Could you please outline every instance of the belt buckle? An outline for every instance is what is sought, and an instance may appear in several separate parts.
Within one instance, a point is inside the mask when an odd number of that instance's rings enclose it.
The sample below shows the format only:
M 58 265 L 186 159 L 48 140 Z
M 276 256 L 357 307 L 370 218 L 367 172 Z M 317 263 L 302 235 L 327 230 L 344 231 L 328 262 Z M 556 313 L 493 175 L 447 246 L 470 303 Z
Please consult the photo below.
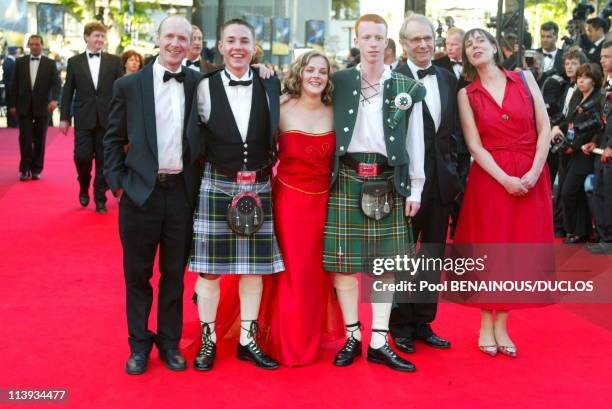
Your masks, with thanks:
M 253 184 L 256 182 L 257 174 L 256 176 L 256 171 L 238 171 L 236 175 L 236 182 L 239 184 Z
M 359 163 L 357 172 L 358 176 L 363 177 L 374 177 L 379 175 L 380 171 L 380 165 L 377 163 L 372 164 L 366 163 Z

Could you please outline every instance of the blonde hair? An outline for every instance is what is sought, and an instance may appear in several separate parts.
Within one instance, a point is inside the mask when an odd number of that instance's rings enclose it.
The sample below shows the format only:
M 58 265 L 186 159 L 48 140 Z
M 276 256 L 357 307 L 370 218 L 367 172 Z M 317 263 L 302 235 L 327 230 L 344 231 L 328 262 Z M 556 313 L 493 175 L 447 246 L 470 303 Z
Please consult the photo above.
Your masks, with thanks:
M 305 68 L 314 57 L 322 57 L 326 62 L 328 70 L 328 81 L 321 95 L 321 101 L 326 105 L 331 105 L 332 103 L 333 85 L 331 81 L 331 67 L 328 58 L 323 54 L 317 51 L 311 51 L 303 54 L 294 61 L 290 67 L 288 73 L 283 82 L 283 93 L 293 96 L 298 97 L 301 95 L 301 90 L 302 74 Z

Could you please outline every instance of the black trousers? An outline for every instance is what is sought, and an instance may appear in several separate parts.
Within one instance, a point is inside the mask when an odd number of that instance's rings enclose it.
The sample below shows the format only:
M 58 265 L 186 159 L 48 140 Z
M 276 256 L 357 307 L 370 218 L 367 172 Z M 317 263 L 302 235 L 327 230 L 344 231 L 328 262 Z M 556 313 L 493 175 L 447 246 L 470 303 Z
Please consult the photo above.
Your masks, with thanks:
M 468 153 L 458 153 L 457 170 L 459 177 L 461 187 L 462 191 L 457 197 L 452 205 L 451 210 L 451 235 L 453 235 L 457 225 L 462 201 L 463 199 L 463 192 L 464 192 L 471 163 L 471 155 L 468 151 Z
M 415 244 L 420 238 L 421 246 L 418 256 L 425 255 L 425 257 L 444 257 L 451 204 L 443 204 L 440 197 L 436 182 L 434 192 L 424 195 L 419 211 L 412 221 Z M 429 325 L 436 317 L 438 292 L 419 293 L 419 301 L 425 302 L 408 302 L 404 299 L 397 299 L 392 310 L 390 320 L 390 331 L 393 337 L 402 337 L 427 336 L 431 335 L 431 329 Z M 429 271 L 417 273 L 417 280 L 426 280 L 430 283 L 439 283 L 441 271 Z
M 558 152 L 558 180 L 557 189 L 553 190 L 553 219 L 555 232 L 565 232 L 562 199 L 562 190 L 565 180 L 569 160 L 567 155 Z
M 30 171 L 33 173 L 41 173 L 43 169 L 45 148 L 46 135 L 48 127 L 48 116 L 36 117 L 29 115 L 19 115 L 19 137 L 20 155 L 19 172 L 25 172 Z
M 95 174 L 93 186 L 94 188 L 94 201 L 99 202 L 106 203 L 106 192 L 108 188 L 106 181 L 103 175 L 104 161 L 104 157 L 103 138 L 105 133 L 105 129 L 99 126 L 92 129 L 75 129 L 74 159 L 77 171 L 80 190 L 84 192 L 88 192 L 91 179 L 91 170 L 95 159 Z
M 584 184 L 587 174 L 581 170 L 575 168 L 570 160 L 568 166 L 567 173 L 565 174 L 563 186 L 561 188 L 561 197 L 563 209 L 564 226 L 566 233 L 579 236 L 587 239 L 592 233 L 592 218 L 587 197 L 584 188 Z
M 155 343 L 160 350 L 178 347 L 182 331 L 184 272 L 188 256 L 192 229 L 192 210 L 188 203 L 183 176 L 180 176 L 167 182 L 157 184 L 143 208 L 139 207 L 124 193 L 121 198 L 119 208 L 119 223 L 121 240 L 123 248 L 123 260 L 126 289 L 126 307 L 130 349 L 134 352 L 139 351 L 149 352 Z M 158 298 L 157 334 L 148 329 L 148 322 L 152 303 L 153 291 L 150 281 L 152 276 L 155 257 L 158 250 L 160 276 Z
M 596 228 L 601 242 L 612 243 L 612 162 L 605 164 L 596 164 L 595 169 L 595 182 L 592 200 L 592 206 L 595 219 Z M 601 159 L 597 155 L 596 160 Z

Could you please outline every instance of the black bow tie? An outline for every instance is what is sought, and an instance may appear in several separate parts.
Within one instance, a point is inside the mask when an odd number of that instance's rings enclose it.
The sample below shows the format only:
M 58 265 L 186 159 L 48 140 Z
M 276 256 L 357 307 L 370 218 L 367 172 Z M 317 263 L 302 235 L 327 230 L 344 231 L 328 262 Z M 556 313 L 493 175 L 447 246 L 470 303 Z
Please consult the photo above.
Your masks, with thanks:
M 451 60 L 451 62 L 453 66 L 456 65 L 460 65 L 461 67 L 462 63 L 461 61 Z
M 543 53 L 546 59 L 547 58 L 551 58 L 552 60 L 553 56 L 551 53 Z
M 224 73 L 229 80 L 229 86 L 248 86 L 252 84 L 252 80 L 243 80 L 245 81 L 238 80 L 234 80 L 232 79 L 227 71 L 224 71 Z
M 428 75 L 435 75 L 435 69 L 433 65 L 426 69 L 421 69 L 417 71 L 418 78 L 421 79 Z
M 186 62 L 186 66 L 188 67 L 192 65 L 199 67 L 201 66 L 200 60 L 195 61 L 187 60 Z
M 32 55 L 31 60 L 32 61 L 39 61 L 40 59 L 40 57 L 33 57 Z
M 169 71 L 165 71 L 164 73 L 163 80 L 165 82 L 169 81 L 169 80 L 174 78 L 177 82 L 181 83 L 184 81 L 185 77 L 185 72 L 181 71 L 182 72 L 173 73 Z
M 99 59 L 100 55 L 100 52 L 96 53 L 88 53 L 89 58 L 98 57 Z

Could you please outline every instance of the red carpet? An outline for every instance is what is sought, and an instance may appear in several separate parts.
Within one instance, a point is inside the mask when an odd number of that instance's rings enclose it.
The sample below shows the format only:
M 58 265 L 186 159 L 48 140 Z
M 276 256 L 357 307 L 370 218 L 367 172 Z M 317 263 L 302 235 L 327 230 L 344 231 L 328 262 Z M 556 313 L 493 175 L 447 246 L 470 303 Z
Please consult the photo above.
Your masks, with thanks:
M 515 360 L 502 356 L 490 359 L 476 349 L 479 315 L 477 309 L 449 304 L 441 304 L 435 329 L 454 343 L 451 350 L 442 352 L 417 343 L 418 352 L 409 358 L 419 367 L 415 374 L 403 374 L 359 360 L 353 367 L 337 368 L 330 363 L 339 343 L 324 344 L 318 364 L 309 367 L 265 372 L 234 358 L 235 344 L 221 343 L 217 365 L 211 373 L 199 373 L 192 369 L 179 373 L 169 372 L 154 355 L 147 373 L 137 377 L 124 375 L 123 365 L 128 353 L 126 324 L 124 316 L 124 289 L 118 233 L 116 201 L 109 196 L 109 215 L 96 215 L 91 205 L 84 209 L 78 205 L 76 175 L 72 159 L 72 136 L 55 135 L 57 129 L 50 129 L 45 170 L 40 181 L 18 182 L 18 152 L 16 131 L 2 129 L 0 133 L 0 215 L 2 222 L 2 245 L 0 249 L 1 305 L 0 387 L 69 389 L 69 402 L 61 407 L 104 408 L 231 408 L 392 408 L 607 408 L 612 397 L 611 305 L 575 306 L 554 306 L 512 312 L 509 324 L 512 336 L 519 348 L 519 358 Z M 195 276 L 187 275 L 185 298 L 185 323 L 196 322 L 196 311 L 189 299 Z M 361 305 L 364 321 L 369 328 L 369 306 Z M 581 254 L 580 262 L 589 263 L 588 256 Z M 194 353 L 188 351 L 187 358 L 191 362 Z

